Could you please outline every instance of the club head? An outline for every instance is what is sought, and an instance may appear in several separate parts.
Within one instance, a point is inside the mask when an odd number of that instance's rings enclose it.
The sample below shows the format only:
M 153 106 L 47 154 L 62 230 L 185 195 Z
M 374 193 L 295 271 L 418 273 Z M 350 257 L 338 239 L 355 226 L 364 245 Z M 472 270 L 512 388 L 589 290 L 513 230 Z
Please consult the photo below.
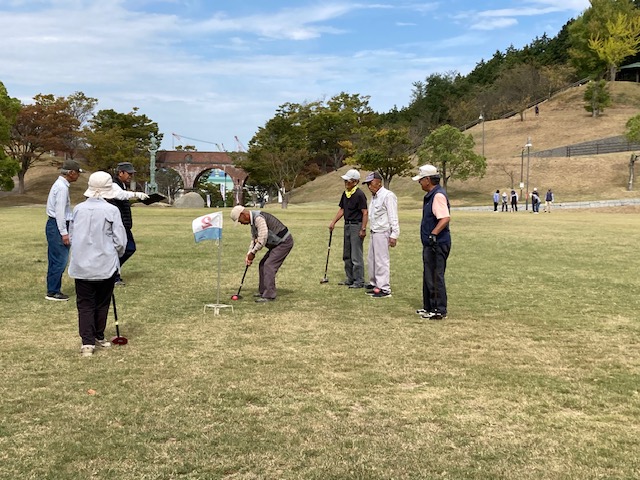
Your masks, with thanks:
M 329 282 L 328 278 L 326 277 L 324 277 L 321 281 L 320 279 L 320 284 L 324 284 Z
M 128 343 L 128 339 L 126 337 L 116 336 L 111 339 L 111 343 L 117 345 L 125 345 Z

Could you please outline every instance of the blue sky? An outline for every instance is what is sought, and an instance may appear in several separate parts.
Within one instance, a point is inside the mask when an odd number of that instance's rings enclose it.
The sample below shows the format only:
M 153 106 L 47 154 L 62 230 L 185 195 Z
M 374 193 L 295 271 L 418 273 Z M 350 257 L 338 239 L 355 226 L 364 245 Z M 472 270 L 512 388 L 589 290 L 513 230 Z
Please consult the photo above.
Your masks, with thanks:
M 288 102 L 299 103 L 329 98 L 343 91 L 369 96 L 372 109 L 382 112 L 409 104 L 413 82 L 424 80 L 429 74 L 456 71 L 466 75 L 480 61 L 511 46 L 521 48 L 539 35 L 555 36 L 568 20 L 576 17 L 589 7 L 589 0 L 445 0 L 441 1 L 253 0 L 0 0 L 0 29 L 3 43 L 0 49 L 0 78 L 11 95 L 28 104 L 37 93 L 67 96 L 79 90 L 99 100 L 98 108 L 127 112 L 136 107 L 154 121 L 165 135 L 162 148 L 191 143 L 200 150 L 237 149 L 236 136 L 245 146 L 260 127 L 273 116 L 279 105 Z

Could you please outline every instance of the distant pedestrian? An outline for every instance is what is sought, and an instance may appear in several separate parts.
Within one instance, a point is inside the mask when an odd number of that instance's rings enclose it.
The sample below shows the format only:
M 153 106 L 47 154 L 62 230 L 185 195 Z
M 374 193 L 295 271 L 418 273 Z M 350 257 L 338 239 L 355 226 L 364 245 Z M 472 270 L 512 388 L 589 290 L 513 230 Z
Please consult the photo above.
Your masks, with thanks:
M 511 212 L 517 212 L 518 210 L 518 195 L 516 191 L 512 189 L 510 197 L 511 201 Z
M 423 308 L 416 311 L 424 318 L 435 320 L 443 320 L 447 315 L 447 295 L 445 281 L 445 273 L 447 260 L 451 249 L 451 237 L 449 228 L 450 216 L 450 205 L 445 191 L 440 185 L 440 174 L 435 166 L 426 164 L 420 167 L 418 175 L 411 178 L 419 183 L 424 192 L 422 219 L 420 229 L 420 235 L 422 244 L 423 274 Z
M 531 194 L 532 208 L 532 210 L 534 214 L 538 214 L 539 212 L 539 207 L 541 202 L 537 188 L 534 188 Z
M 358 170 L 350 169 L 341 177 L 344 181 L 345 189 L 342 193 L 339 204 L 339 209 L 334 218 L 329 225 L 329 229 L 332 233 L 337 221 L 344 216 L 343 253 L 343 257 L 345 272 L 345 279 L 339 283 L 355 289 L 364 288 L 365 284 L 364 279 L 363 243 L 365 238 L 368 219 L 367 199 L 363 191 L 358 188 L 360 177 Z
M 370 282 L 366 293 L 371 295 L 375 298 L 391 297 L 390 276 L 390 249 L 396 246 L 400 231 L 398 216 L 397 198 L 395 194 L 383 186 L 382 177 L 378 172 L 372 172 L 366 178 L 363 184 L 367 185 L 372 195 L 368 210 L 368 223 L 371 234 L 368 255 L 368 270 Z
M 539 116 L 539 106 L 537 105 L 535 105 L 535 110 L 534 108 L 535 114 L 536 117 Z
M 551 213 L 552 206 L 554 201 L 554 195 L 551 189 L 548 189 L 545 196 L 545 203 L 544 212 Z
M 509 212 L 508 195 L 506 191 L 502 193 L 502 204 L 501 211 L 504 212 Z
M 127 234 L 118 208 L 105 201 L 118 195 L 120 189 L 114 184 L 110 174 L 99 170 L 90 176 L 87 189 L 84 194 L 88 198 L 74 208 L 70 231 L 72 243 L 69 276 L 75 279 L 79 332 L 82 341 L 81 354 L 85 358 L 93 355 L 96 346 L 105 348 L 111 346 L 104 333 L 116 276 L 120 268 L 119 257 L 124 253 L 127 242 Z
M 495 212 L 499 211 L 498 210 L 498 205 L 500 201 L 500 191 L 498 190 L 497 189 L 493 195 L 494 211 Z
M 72 212 L 69 193 L 70 183 L 77 181 L 82 170 L 76 160 L 67 160 L 63 163 L 59 176 L 52 186 L 49 193 L 46 206 L 46 213 L 48 217 L 45 230 L 48 247 L 47 253 L 48 261 L 48 267 L 46 280 L 47 290 L 46 299 L 54 301 L 68 301 L 69 296 L 61 292 L 62 277 L 69 258 L 70 241 L 68 228 L 72 217 Z

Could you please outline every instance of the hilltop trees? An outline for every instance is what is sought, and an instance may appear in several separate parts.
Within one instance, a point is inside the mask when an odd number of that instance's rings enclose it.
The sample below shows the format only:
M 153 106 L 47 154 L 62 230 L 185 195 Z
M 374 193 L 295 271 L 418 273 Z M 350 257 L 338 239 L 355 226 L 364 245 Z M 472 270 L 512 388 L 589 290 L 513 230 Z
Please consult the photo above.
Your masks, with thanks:
M 21 164 L 18 174 L 19 186 L 19 193 L 25 193 L 24 177 L 27 171 L 41 156 L 50 151 L 57 151 L 68 152 L 68 141 L 74 135 L 79 123 L 77 119 L 73 117 L 69 111 L 69 102 L 63 97 L 39 94 L 34 97 L 34 103 L 29 105 L 23 105 L 20 109 L 11 130 L 11 137 L 7 147 L 10 156 Z
M 606 24 L 606 30 L 604 35 L 597 33 L 589 38 L 589 46 L 608 67 L 610 80 L 615 81 L 617 70 L 623 60 L 628 57 L 634 55 L 639 52 L 640 38 L 640 16 L 630 17 L 619 12 L 614 20 L 608 20 Z
M 20 109 L 20 104 L 19 100 L 8 96 L 7 90 L 2 82 L 0 82 L 0 190 L 10 190 L 14 188 L 14 183 L 12 177 L 16 175 L 20 169 L 20 164 L 14 159 L 5 154 L 5 149 L 9 142 L 11 137 L 11 130 Z

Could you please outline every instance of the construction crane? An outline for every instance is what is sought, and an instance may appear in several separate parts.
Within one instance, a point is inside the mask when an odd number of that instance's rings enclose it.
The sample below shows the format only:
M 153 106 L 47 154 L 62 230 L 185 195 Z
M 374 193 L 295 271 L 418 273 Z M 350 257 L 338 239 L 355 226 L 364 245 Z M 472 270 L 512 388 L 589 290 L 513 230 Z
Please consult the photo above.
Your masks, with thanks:
M 246 149 L 240 140 L 239 140 L 238 136 L 234 136 L 237 146 L 237 151 L 240 152 L 245 152 L 246 154 Z

